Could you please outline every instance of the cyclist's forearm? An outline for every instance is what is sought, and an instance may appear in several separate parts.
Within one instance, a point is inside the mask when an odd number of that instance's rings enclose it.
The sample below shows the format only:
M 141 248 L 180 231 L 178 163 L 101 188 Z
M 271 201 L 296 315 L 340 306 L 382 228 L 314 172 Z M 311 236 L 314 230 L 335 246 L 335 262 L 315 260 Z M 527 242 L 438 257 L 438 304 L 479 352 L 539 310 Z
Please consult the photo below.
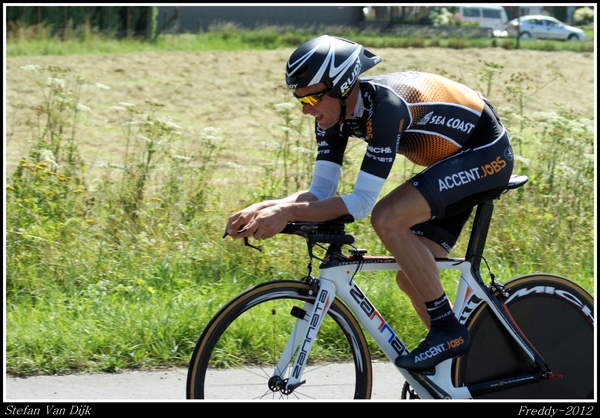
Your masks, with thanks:
M 278 204 L 292 203 L 311 202 L 318 200 L 316 196 L 306 190 L 304 191 L 300 191 L 281 199 L 274 201 Z
M 315 200 L 307 201 L 300 201 L 285 203 L 283 205 L 288 221 L 324 221 L 334 219 L 345 215 L 349 213 L 347 208 L 343 201 L 340 197 L 334 197 L 319 201 Z
M 316 201 L 317 199 L 313 194 L 306 191 L 299 191 L 289 196 L 279 199 L 268 200 L 255 203 L 235 213 L 229 219 L 226 228 L 227 234 L 232 235 L 260 212 L 271 207 L 278 206 L 281 208 L 287 205 L 298 203 Z
M 305 202 L 312 202 L 318 200 L 313 194 L 307 191 L 300 191 L 293 194 L 283 198 L 264 201 L 256 203 L 250 206 L 256 210 L 261 210 L 271 206 L 289 204 Z

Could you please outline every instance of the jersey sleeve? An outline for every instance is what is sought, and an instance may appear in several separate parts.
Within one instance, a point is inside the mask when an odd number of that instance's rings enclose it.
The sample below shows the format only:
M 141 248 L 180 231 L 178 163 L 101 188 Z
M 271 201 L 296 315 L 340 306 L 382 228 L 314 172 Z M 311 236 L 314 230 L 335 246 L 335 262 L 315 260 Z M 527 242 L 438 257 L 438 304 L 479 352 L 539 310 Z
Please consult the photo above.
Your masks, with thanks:
M 351 215 L 357 220 L 365 217 L 370 214 L 389 175 L 396 157 L 402 131 L 408 124 L 409 113 L 404 102 L 394 95 L 389 95 L 388 99 L 378 104 L 370 125 L 367 126 L 367 141 L 365 153 L 357 179 L 352 193 L 342 197 Z
M 371 120 L 367 122 L 367 143 L 364 157 L 361 166 L 361 170 L 369 174 L 379 177 L 383 179 L 387 179 L 396 158 L 401 138 L 402 133 L 410 123 L 410 112 L 405 102 L 395 95 L 390 93 L 375 108 Z
M 320 200 L 335 196 L 339 182 L 344 154 L 347 144 L 348 137 L 341 134 L 336 127 L 324 130 L 315 123 L 315 130 L 317 146 L 317 156 L 313 171 L 313 175 L 309 191 L 311 193 Z
M 350 214 L 357 220 L 367 217 L 372 211 L 395 160 L 402 131 L 409 123 L 410 114 L 404 101 L 394 94 L 388 94 L 386 99 L 379 103 L 373 117 L 368 123 L 367 128 L 366 149 L 356 181 L 352 192 L 341 197 Z M 316 133 L 318 148 L 318 152 L 310 190 L 319 200 L 334 196 L 338 187 L 343 159 L 348 140 L 348 135 L 341 134 L 337 126 L 325 131 L 319 129 L 317 124 Z
M 344 154 L 348 143 L 348 136 L 341 133 L 340 134 L 339 127 L 335 126 L 327 130 L 323 130 L 316 124 L 315 130 L 317 145 L 317 161 L 328 161 L 342 166 Z

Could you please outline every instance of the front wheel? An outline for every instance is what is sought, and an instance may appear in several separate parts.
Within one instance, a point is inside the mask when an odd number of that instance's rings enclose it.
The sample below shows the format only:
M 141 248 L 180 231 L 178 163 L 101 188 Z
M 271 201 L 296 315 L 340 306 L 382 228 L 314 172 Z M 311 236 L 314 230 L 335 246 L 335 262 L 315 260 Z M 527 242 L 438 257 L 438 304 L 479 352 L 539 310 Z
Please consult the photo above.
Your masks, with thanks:
M 205 328 L 198 341 L 190 362 L 187 379 L 187 399 L 306 399 L 370 399 L 372 383 L 372 367 L 367 342 L 355 318 L 338 299 L 334 299 L 315 341 L 302 377 L 306 382 L 291 393 L 282 390 L 279 382 L 286 381 L 292 371 L 289 363 L 282 372 L 273 373 L 289 338 L 293 339 L 297 351 L 303 335 L 293 336 L 292 331 L 297 321 L 305 321 L 303 310 L 308 311 L 316 297 L 309 295 L 310 286 L 304 282 L 294 281 L 274 281 L 258 285 L 240 294 L 222 307 Z
M 474 397 L 493 399 L 589 399 L 594 397 L 594 299 L 582 288 L 570 280 L 557 276 L 542 274 L 534 274 L 514 279 L 503 285 L 510 295 L 506 304 L 512 316 L 527 338 L 547 363 L 553 373 L 562 375 L 562 378 L 545 379 L 540 382 L 484 394 Z M 467 386 L 488 381 L 506 379 L 530 373 L 531 362 L 501 325 L 487 305 L 483 302 L 465 322 L 471 333 L 472 345 L 466 354 L 454 361 L 454 386 Z

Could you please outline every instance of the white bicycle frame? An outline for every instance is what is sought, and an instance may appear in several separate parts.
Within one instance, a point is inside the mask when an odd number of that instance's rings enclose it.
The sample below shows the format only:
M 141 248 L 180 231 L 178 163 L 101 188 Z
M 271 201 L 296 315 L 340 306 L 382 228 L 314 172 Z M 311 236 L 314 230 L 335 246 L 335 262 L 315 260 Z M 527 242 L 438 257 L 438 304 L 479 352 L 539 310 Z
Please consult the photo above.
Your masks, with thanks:
M 392 257 L 365 256 L 358 259 L 349 259 L 331 266 L 325 263 L 320 266 L 319 289 L 314 304 L 307 303 L 304 308 L 309 313 L 309 320 L 299 318 L 273 375 L 281 376 L 298 348 L 297 353 L 286 388 L 292 390 L 301 385 L 302 373 L 307 362 L 311 348 L 323 319 L 336 296 L 343 301 L 366 331 L 379 346 L 393 364 L 397 356 L 407 354 L 408 350 L 391 326 L 372 304 L 353 279 L 356 270 L 370 272 L 389 270 L 396 271 L 401 269 Z M 473 310 L 485 301 L 507 330 L 533 361 L 534 355 L 498 306 L 497 301 L 493 301 L 473 274 L 470 262 L 464 259 L 436 259 L 437 269 L 460 269 L 460 279 L 452 310 L 463 324 Z M 398 370 L 422 399 L 446 398 L 453 399 L 469 399 L 473 397 L 466 387 L 454 387 L 451 375 L 452 358 L 437 365 L 434 374 L 429 375 L 412 373 L 396 366 Z M 421 382 L 427 382 L 428 389 Z M 437 391 L 436 396 L 430 391 Z

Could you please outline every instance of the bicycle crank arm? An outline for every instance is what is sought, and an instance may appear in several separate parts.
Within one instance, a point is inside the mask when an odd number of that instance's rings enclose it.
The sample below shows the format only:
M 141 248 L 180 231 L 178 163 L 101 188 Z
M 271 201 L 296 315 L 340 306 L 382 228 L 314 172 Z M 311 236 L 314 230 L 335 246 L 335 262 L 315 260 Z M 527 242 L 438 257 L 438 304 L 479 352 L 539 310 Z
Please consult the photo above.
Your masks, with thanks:
M 515 387 L 538 383 L 539 382 L 544 379 L 549 379 L 562 378 L 563 375 L 543 372 L 536 373 L 519 376 L 505 378 L 476 384 L 468 385 L 467 387 L 472 396 L 475 397 L 502 390 L 511 389 Z

